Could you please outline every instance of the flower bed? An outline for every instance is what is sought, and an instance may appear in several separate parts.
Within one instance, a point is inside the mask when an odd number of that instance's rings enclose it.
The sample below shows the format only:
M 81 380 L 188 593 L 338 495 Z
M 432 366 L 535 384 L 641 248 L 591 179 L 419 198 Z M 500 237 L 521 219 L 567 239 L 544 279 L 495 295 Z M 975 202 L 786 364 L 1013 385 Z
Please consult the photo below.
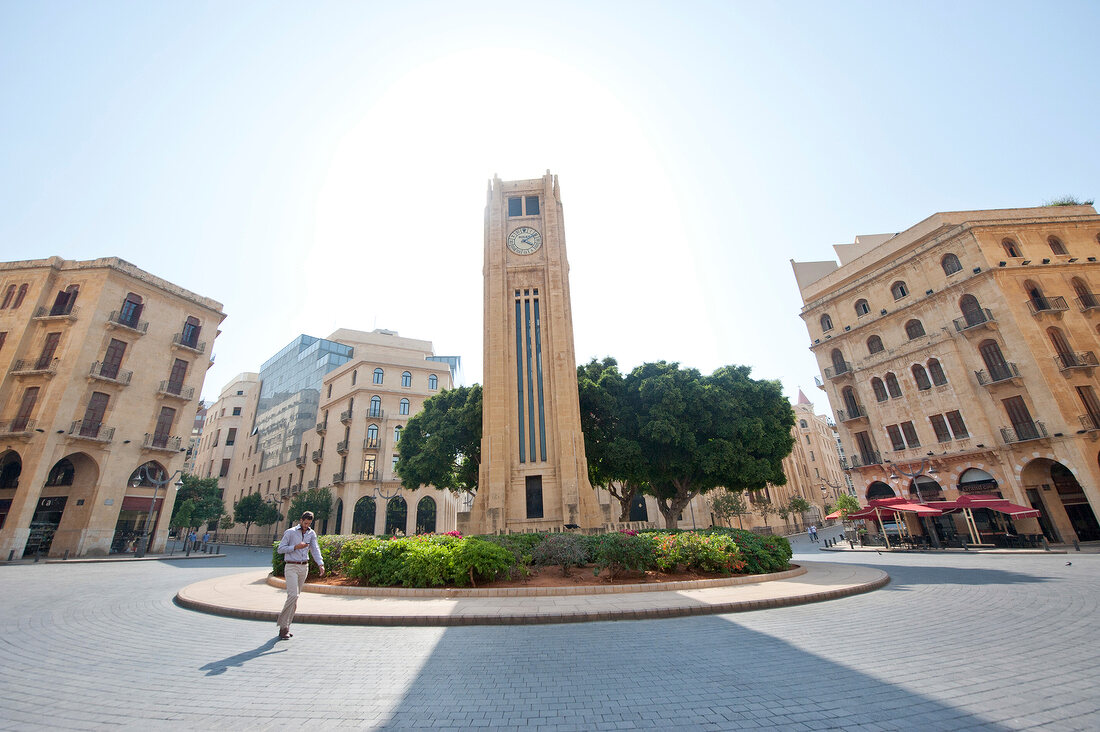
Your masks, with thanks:
M 778 536 L 760 536 L 744 531 L 718 528 L 704 531 L 665 531 L 619 532 L 591 536 L 567 533 L 518 534 L 463 537 L 456 532 L 440 535 L 429 534 L 410 537 L 381 537 L 361 535 L 326 535 L 318 538 L 328 572 L 366 586 L 451 587 L 475 586 L 499 580 L 524 578 L 535 572 L 552 568 L 566 576 L 580 568 L 590 569 L 595 576 L 611 579 L 626 572 L 655 572 L 675 575 L 693 571 L 710 577 L 785 571 L 792 553 L 788 541 Z M 283 575 L 283 556 L 273 549 L 273 573 Z M 311 558 L 310 573 L 318 571 Z

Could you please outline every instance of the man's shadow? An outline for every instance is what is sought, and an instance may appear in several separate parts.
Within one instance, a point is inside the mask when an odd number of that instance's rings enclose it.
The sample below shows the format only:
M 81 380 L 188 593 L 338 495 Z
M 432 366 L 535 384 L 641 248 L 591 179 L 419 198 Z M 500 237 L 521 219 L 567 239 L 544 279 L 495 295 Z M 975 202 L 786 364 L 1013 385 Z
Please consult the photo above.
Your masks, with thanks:
M 260 646 L 252 650 L 243 652 L 223 659 L 206 664 L 199 669 L 207 671 L 207 676 L 219 675 L 224 673 L 231 667 L 241 667 L 247 662 L 265 655 L 270 655 L 285 652 L 287 648 L 277 650 L 273 649 L 280 640 L 276 637 L 269 640 Z

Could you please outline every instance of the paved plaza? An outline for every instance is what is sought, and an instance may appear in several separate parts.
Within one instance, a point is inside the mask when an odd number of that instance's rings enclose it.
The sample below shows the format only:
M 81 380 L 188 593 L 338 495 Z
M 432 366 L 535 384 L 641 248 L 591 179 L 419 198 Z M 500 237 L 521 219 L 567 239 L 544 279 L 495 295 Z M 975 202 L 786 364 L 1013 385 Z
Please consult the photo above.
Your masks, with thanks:
M 1100 698 L 1095 679 L 1100 638 L 1099 555 L 825 554 L 798 538 L 795 559 L 862 563 L 888 572 L 892 579 L 884 589 L 833 601 L 762 611 L 668 619 L 525 626 L 384 627 L 295 624 L 293 641 L 278 642 L 273 624 L 203 614 L 176 606 L 171 599 L 181 587 L 211 577 L 264 566 L 271 551 L 230 548 L 227 557 L 173 562 L 14 565 L 0 567 L 6 605 L 0 620 L 5 661 L 0 683 L 0 728 L 284 729 L 293 726 L 381 728 L 692 729 L 1096 729 L 1100 724 Z

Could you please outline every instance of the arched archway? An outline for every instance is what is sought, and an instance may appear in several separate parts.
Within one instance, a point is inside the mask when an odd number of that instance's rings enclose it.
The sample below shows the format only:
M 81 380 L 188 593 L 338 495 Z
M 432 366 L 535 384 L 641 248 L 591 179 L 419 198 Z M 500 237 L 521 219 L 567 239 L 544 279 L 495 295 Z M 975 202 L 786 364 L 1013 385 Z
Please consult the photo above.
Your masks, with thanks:
M 407 503 L 402 496 L 396 496 L 388 500 L 386 508 L 386 513 L 385 534 L 390 535 L 398 532 L 405 533 L 407 522 Z
M 426 496 L 419 500 L 417 504 L 416 523 L 416 534 L 433 533 L 436 531 L 436 523 L 437 509 L 435 500 L 432 497 Z
M 887 484 L 881 481 L 873 481 L 868 487 L 866 497 L 868 500 L 890 498 L 896 497 L 894 490 Z
M 957 488 L 960 493 L 996 495 L 998 497 L 1003 497 L 1000 492 L 998 481 L 989 473 L 979 468 L 969 468 L 962 473 L 959 478 Z
M 140 541 L 148 530 L 154 538 L 168 488 L 166 482 L 169 476 L 165 466 L 157 460 L 150 460 L 135 468 L 127 479 L 126 490 L 118 515 L 110 547 L 110 553 L 122 553 L 135 551 Z M 153 522 L 149 523 L 151 506 Z M 153 508 L 154 496 L 156 504 Z
M 944 498 L 941 486 L 936 480 L 926 475 L 919 475 L 910 482 L 909 491 L 910 496 L 918 499 L 922 502 L 943 500 Z
M 24 557 L 39 554 L 46 556 L 62 555 L 65 551 L 78 555 L 85 549 L 90 554 L 107 554 L 111 537 L 87 537 L 87 547 L 82 546 L 92 506 L 92 497 L 99 478 L 99 466 L 95 460 L 83 452 L 76 452 L 63 457 L 53 465 L 43 486 L 29 528 L 30 532 L 24 550 Z
M 336 501 L 335 511 L 334 526 L 333 533 L 337 534 L 341 533 L 343 514 L 343 501 L 339 497 Z
M 365 496 L 356 501 L 353 516 L 352 529 L 352 533 L 357 534 L 374 534 L 376 518 L 376 502 L 373 497 Z
M 1079 481 L 1070 468 L 1062 463 L 1049 458 L 1036 458 L 1028 463 L 1021 472 L 1021 478 L 1030 504 L 1044 514 L 1039 520 L 1045 534 L 1050 530 L 1063 542 L 1100 540 L 1100 523 Z
M 22 469 L 21 457 L 15 450 L 6 450 L 0 457 L 0 529 L 4 528 L 12 502 L 17 490 Z

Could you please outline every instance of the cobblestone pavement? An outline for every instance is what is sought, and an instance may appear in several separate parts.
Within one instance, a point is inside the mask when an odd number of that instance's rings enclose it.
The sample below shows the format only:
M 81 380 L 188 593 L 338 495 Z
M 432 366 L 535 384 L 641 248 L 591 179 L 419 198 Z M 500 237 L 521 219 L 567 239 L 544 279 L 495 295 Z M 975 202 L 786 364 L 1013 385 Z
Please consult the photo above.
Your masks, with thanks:
M 894 580 L 883 590 L 825 603 L 756 612 L 660 620 L 537 626 L 422 628 L 296 625 L 293 641 L 277 642 L 273 624 L 198 614 L 172 604 L 178 588 L 204 578 L 264 565 L 269 551 L 229 548 L 230 557 L 194 561 L 0 566 L 4 598 L 0 635 L 4 659 L 0 680 L 0 728 L 280 729 L 303 724 L 389 729 L 453 728 L 622 729 L 1031 729 L 1100 729 L 1100 693 L 1096 684 L 1100 555 L 1041 555 L 821 554 L 797 538 L 804 557 L 857 562 L 885 569 Z

